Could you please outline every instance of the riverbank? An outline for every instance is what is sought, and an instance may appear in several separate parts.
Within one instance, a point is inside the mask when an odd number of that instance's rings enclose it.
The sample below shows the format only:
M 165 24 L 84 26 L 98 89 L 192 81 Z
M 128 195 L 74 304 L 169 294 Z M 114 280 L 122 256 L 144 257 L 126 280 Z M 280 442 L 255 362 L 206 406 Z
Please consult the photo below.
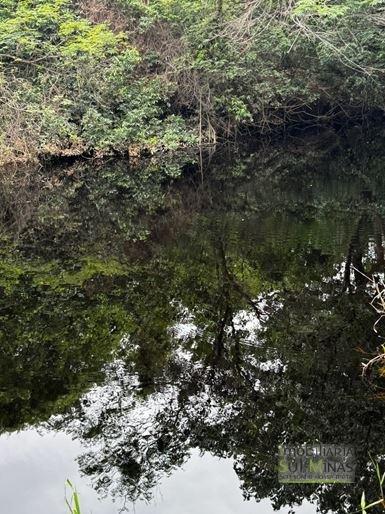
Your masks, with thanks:
M 42 161 L 47 158 L 147 154 L 233 141 L 249 134 L 267 134 L 303 122 L 305 127 L 333 123 L 353 123 L 376 114 L 381 117 L 385 107 L 385 81 L 382 60 L 385 51 L 384 34 L 385 18 L 378 2 L 340 1 L 332 5 L 300 0 L 295 4 L 259 1 L 235 4 L 226 0 L 210 2 L 165 0 L 146 2 L 138 0 L 89 0 L 79 3 L 68 0 L 43 0 L 18 2 L 9 0 L 0 7 L 0 165 Z

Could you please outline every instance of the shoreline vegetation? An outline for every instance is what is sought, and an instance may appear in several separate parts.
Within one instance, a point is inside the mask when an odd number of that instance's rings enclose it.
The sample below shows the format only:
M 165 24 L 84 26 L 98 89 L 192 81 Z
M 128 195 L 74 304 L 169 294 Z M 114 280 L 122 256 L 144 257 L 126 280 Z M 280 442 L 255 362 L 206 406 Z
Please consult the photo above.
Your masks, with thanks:
M 47 158 L 102 157 L 112 155 L 140 156 L 186 148 L 197 148 L 239 139 L 251 134 L 269 134 L 298 123 L 308 127 L 332 123 L 354 124 L 365 118 L 382 118 L 385 107 L 385 1 L 379 0 L 283 0 L 208 0 L 87 0 L 80 2 L 69 0 L 3 0 L 0 9 L 0 166 L 33 162 Z

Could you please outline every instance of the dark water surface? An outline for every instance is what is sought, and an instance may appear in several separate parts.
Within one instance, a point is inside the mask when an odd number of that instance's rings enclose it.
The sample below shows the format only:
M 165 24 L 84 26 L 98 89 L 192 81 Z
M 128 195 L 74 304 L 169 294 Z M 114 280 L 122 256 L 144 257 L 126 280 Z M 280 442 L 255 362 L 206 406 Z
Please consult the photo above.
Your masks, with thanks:
M 328 133 L 242 151 L 229 148 L 204 159 L 201 170 L 194 156 L 184 155 L 130 169 L 126 162 L 69 165 L 63 168 L 35 170 L 32 178 L 20 172 L 3 176 L 0 187 L 0 446 L 0 497 L 6 514 L 65 514 L 64 483 L 69 477 L 80 490 L 83 513 L 114 514 L 125 506 L 141 514 L 270 513 L 274 508 L 306 514 L 317 511 L 352 512 L 358 509 L 363 488 L 373 501 L 377 493 L 368 455 L 385 455 L 383 423 L 385 408 L 380 392 L 361 380 L 361 362 L 374 353 L 382 340 L 372 329 L 377 316 L 369 304 L 372 294 L 367 277 L 383 276 L 385 220 L 385 138 L 356 130 L 344 135 Z M 355 445 L 359 455 L 355 485 L 279 485 L 276 476 L 276 453 L 279 442 L 302 443 L 306 441 Z

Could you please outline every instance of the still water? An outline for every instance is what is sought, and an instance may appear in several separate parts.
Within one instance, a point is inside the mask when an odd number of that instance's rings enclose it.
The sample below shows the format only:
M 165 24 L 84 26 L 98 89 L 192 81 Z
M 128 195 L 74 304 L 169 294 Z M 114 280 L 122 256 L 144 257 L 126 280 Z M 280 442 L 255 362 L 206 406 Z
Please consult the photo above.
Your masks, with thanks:
M 385 195 L 385 139 L 355 130 L 348 134 L 324 134 L 246 149 L 224 149 L 201 160 L 194 155 L 174 156 L 129 167 L 128 162 L 84 163 L 3 175 L 0 182 L 0 459 L 2 507 L 7 514 L 65 514 L 64 488 L 67 477 L 78 486 L 83 513 L 114 514 L 125 508 L 141 514 L 269 513 L 276 509 L 283 513 L 352 512 L 358 509 L 362 490 L 375 501 L 377 492 L 369 457 L 384 455 L 384 384 L 376 371 L 367 383 L 361 379 L 361 362 L 374 355 L 383 339 L 372 330 L 377 315 L 369 305 L 373 295 L 369 280 L 384 273 Z M 349 485 L 278 484 L 276 473 L 277 444 L 308 442 L 351 444 L 358 450 L 357 482 Z

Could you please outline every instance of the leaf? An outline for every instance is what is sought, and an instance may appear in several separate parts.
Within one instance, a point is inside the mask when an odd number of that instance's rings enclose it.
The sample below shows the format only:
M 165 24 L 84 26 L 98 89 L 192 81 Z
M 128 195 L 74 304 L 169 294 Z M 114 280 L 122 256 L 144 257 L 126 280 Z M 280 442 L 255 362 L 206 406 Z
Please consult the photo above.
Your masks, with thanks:
M 361 504 L 360 502 L 361 509 L 363 514 L 366 514 L 366 509 L 365 511 L 366 505 L 365 492 L 363 492 L 361 498 Z
M 75 491 L 73 495 L 73 497 L 75 505 L 76 511 L 75 509 L 76 514 L 81 514 L 79 501 L 79 497 L 77 492 Z

